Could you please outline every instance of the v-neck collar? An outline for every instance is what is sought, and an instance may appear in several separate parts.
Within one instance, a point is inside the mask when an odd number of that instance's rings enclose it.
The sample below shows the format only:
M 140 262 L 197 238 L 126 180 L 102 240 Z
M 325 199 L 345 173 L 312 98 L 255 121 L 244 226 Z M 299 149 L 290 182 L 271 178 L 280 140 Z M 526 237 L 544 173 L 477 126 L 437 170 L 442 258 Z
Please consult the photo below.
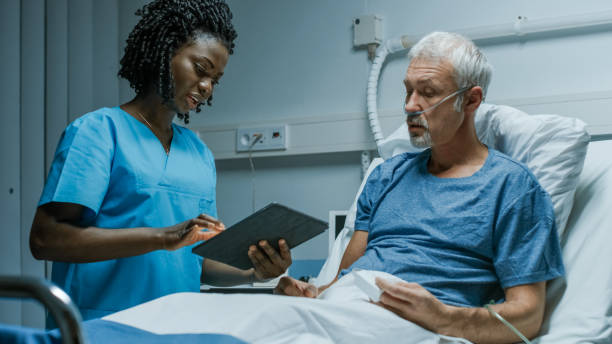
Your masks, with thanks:
M 167 160 L 172 152 L 172 148 L 174 145 L 175 138 L 177 131 L 174 123 L 171 123 L 172 135 L 169 148 L 167 153 L 164 146 L 160 139 L 158 138 L 150 127 L 133 116 L 119 106 L 117 108 L 125 115 L 138 123 L 145 128 L 147 132 L 154 136 L 166 158 L 165 164 L 167 164 Z

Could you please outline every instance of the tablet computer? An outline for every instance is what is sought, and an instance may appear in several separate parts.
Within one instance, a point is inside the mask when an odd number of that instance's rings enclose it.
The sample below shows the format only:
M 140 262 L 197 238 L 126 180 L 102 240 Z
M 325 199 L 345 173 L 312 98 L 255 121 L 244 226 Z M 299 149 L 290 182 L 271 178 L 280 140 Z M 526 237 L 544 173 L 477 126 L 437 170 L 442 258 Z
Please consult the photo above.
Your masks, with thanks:
M 283 237 L 290 248 L 294 247 L 310 239 L 326 230 L 328 226 L 327 222 L 318 219 L 277 203 L 271 203 L 225 230 L 219 234 L 193 248 L 193 252 L 203 257 L 208 258 L 242 269 L 248 269 L 254 267 L 247 253 L 250 246 L 255 245 L 261 240 L 265 240 L 278 251 L 278 241 Z

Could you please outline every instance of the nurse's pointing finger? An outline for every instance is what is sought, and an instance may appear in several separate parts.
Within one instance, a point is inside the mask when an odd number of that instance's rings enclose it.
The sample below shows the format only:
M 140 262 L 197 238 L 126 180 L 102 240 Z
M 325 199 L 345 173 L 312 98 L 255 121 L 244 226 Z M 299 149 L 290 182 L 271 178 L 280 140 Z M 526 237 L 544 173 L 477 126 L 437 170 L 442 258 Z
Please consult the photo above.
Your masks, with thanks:
M 195 219 L 194 218 L 193 223 L 204 228 L 209 228 L 207 229 L 212 230 L 221 231 L 225 229 L 225 226 L 221 223 L 217 221 L 212 221 L 207 219 L 203 219 L 199 217 Z
M 205 214 L 201 214 L 198 216 L 198 220 L 199 219 L 206 221 L 212 225 L 220 229 L 225 229 L 225 225 L 219 220 L 209 215 Z

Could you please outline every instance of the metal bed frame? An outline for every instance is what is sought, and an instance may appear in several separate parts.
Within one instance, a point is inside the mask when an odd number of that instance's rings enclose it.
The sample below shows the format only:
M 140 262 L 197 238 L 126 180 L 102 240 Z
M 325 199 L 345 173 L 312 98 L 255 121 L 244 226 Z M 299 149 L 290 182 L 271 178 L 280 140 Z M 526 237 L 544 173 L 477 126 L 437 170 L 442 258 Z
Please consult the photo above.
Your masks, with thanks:
M 58 325 L 61 335 L 63 344 L 79 344 L 86 343 L 81 326 L 82 319 L 78 310 L 68 295 L 61 289 L 43 278 L 8 276 L 0 276 L 0 297 L 23 298 L 30 298 L 35 299 L 40 302 L 47 308 Z

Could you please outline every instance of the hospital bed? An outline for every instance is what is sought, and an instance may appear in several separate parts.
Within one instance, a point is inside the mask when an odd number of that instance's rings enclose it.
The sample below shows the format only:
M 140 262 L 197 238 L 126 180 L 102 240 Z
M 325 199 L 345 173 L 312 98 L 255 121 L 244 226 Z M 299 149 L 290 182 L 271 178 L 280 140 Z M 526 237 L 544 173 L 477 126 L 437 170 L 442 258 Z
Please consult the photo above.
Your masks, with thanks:
M 612 343 L 612 249 L 612 140 L 590 141 L 581 121 L 552 115 L 528 116 L 508 107 L 484 106 L 477 118 L 479 137 L 491 147 L 512 153 L 514 157 L 529 164 L 539 164 L 530 167 L 553 198 L 567 276 L 550 282 L 547 287 L 547 305 L 544 322 L 539 336 L 533 343 Z M 296 298 L 272 295 L 191 293 L 172 294 L 108 316 L 99 321 L 161 336 L 225 334 L 250 343 L 347 343 L 390 342 L 423 343 L 470 343 L 464 339 L 440 336 L 404 320 L 384 309 L 368 302 L 368 298 L 344 278 L 317 299 Z M 322 285 L 334 276 L 344 248 L 352 233 L 351 223 L 354 219 L 354 204 L 347 218 L 346 225 L 334 243 L 334 249 L 318 277 L 311 282 Z M 381 155 L 388 157 L 410 149 L 400 129 L 388 138 Z M 512 136 L 517 130 L 505 121 L 515 121 L 514 125 L 521 126 L 521 136 Z M 91 330 L 92 325 L 87 321 L 82 324 Z M 212 338 L 206 342 L 216 343 Z

